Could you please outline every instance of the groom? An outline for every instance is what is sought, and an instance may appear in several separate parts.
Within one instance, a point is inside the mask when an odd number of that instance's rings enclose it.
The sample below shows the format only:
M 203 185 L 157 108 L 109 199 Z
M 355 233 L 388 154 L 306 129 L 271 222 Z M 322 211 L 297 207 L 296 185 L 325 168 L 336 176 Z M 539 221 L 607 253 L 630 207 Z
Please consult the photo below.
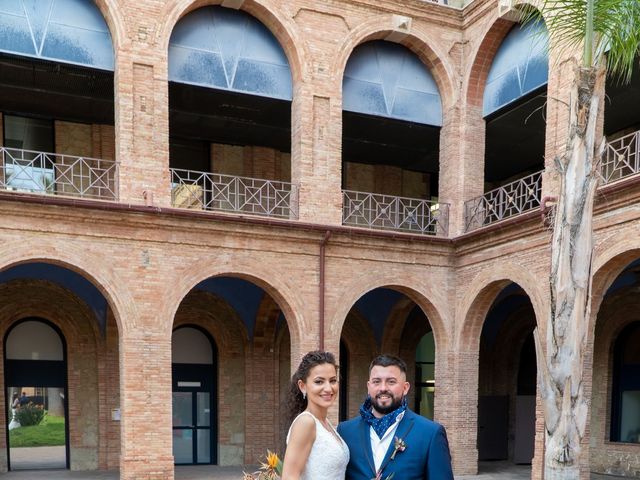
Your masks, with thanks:
M 410 388 L 406 378 L 406 363 L 401 359 L 391 355 L 380 355 L 373 360 L 369 368 L 368 396 L 360 410 L 360 416 L 338 425 L 338 431 L 348 445 L 350 452 L 350 460 L 347 467 L 346 480 L 359 480 L 386 479 L 393 474 L 394 480 L 453 480 L 450 454 L 445 431 L 442 426 L 416 414 L 407 408 L 406 396 Z

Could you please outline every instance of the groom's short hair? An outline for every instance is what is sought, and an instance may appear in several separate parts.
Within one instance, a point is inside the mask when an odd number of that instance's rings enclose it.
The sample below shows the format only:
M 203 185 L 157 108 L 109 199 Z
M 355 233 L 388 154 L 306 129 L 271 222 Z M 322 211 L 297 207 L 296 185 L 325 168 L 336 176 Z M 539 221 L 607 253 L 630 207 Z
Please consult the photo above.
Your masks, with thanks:
M 404 360 L 396 356 L 387 354 L 383 354 L 374 358 L 371 363 L 369 367 L 369 375 L 372 369 L 376 366 L 386 367 L 393 366 L 398 367 L 406 376 L 407 370 L 407 366 Z

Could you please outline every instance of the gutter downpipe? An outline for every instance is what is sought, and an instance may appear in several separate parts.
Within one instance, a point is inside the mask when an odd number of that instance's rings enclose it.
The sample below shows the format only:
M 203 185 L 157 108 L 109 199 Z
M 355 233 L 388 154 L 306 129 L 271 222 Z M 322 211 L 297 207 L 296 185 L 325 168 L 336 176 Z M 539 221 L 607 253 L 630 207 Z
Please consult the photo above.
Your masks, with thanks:
M 325 255 L 326 245 L 331 235 L 332 231 L 327 230 L 320 244 L 319 269 L 319 350 L 324 351 L 325 339 Z

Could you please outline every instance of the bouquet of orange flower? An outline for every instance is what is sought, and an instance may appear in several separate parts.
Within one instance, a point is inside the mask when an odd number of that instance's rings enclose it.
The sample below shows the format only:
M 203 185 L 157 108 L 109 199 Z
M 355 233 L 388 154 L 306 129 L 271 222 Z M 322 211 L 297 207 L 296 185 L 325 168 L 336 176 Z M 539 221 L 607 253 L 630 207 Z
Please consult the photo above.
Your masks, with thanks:
M 282 472 L 282 462 L 277 454 L 268 450 L 266 457 L 266 461 L 262 462 L 258 471 L 251 473 L 244 472 L 243 480 L 275 480 L 279 479 Z

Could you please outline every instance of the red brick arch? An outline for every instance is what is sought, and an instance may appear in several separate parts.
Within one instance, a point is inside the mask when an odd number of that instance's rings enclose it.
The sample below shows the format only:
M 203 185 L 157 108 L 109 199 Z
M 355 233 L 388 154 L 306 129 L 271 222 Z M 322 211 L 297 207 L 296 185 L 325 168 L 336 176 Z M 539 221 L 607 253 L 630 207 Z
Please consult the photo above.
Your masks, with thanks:
M 635 285 L 623 288 L 609 295 L 603 300 L 597 316 L 592 339 L 588 347 L 592 359 L 590 363 L 591 371 L 590 379 L 585 382 L 585 393 L 591 401 L 591 418 L 590 427 L 591 449 L 590 461 L 595 471 L 601 471 L 605 468 L 607 455 L 625 455 L 625 450 L 629 447 L 621 443 L 610 443 L 611 425 L 612 396 L 614 377 L 614 348 L 617 340 L 624 329 L 632 323 L 640 320 L 640 285 Z M 639 457 L 635 454 L 634 461 L 624 465 L 618 473 L 622 475 L 632 471 L 638 468 Z
M 246 428 L 246 408 L 245 389 L 247 384 L 246 377 L 246 352 L 248 345 L 248 336 L 246 328 L 233 307 L 220 297 L 209 292 L 191 291 L 181 303 L 175 317 L 174 329 L 183 326 L 196 326 L 207 332 L 214 340 L 217 350 L 216 370 L 218 375 L 216 396 L 218 405 L 217 411 L 218 445 L 222 447 L 241 450 L 245 448 L 245 442 L 237 440 L 240 435 L 244 435 Z
M 412 28 L 412 30 L 398 42 L 413 52 L 429 70 L 435 81 L 441 97 L 443 112 L 456 101 L 456 97 L 451 78 L 454 76 L 452 67 L 442 59 L 448 58 L 444 50 L 444 46 L 440 46 L 435 38 L 431 38 L 429 32 L 420 28 Z M 342 82 L 347 62 L 356 47 L 363 43 L 374 40 L 385 40 L 390 34 L 395 33 L 392 25 L 393 15 L 376 15 L 353 29 L 345 39 L 336 55 L 335 60 L 330 69 L 331 77 L 338 92 L 342 93 Z
M 490 25 L 482 37 L 481 35 L 482 40 L 472 57 L 473 61 L 467 77 L 465 98 L 467 105 L 475 107 L 482 107 L 484 93 L 487 77 L 496 54 L 505 37 L 516 22 L 513 19 L 504 17 L 497 17 Z M 533 2 L 524 1 L 520 1 L 511 8 L 517 9 L 519 7 L 527 5 L 536 7 Z
M 248 334 L 245 326 L 233 307 L 225 300 L 214 294 L 202 291 L 193 291 L 188 294 L 180 305 L 176 314 L 172 331 L 184 325 L 195 325 L 207 331 L 215 341 L 218 349 L 222 347 L 236 353 L 244 353 L 248 343 Z
M 256 315 L 253 339 L 253 345 L 256 350 L 273 348 L 276 342 L 277 331 L 277 322 L 281 313 L 281 309 L 272 297 L 265 292 L 261 301 Z
M 403 297 L 394 305 L 385 323 L 382 341 L 382 352 L 398 355 L 402 345 L 403 349 L 406 345 L 402 344 L 402 337 L 405 330 L 407 320 L 409 315 L 416 305 L 409 297 Z M 416 344 L 420 340 L 418 337 Z
M 224 260 L 220 258 L 214 258 L 207 261 L 198 260 L 185 266 L 182 270 L 175 270 L 173 278 L 166 280 L 164 296 L 166 300 L 162 318 L 167 320 L 166 333 L 170 334 L 174 318 L 181 302 L 193 288 L 201 282 L 210 278 L 219 277 L 234 277 L 248 281 L 260 287 L 272 298 L 284 315 L 292 338 L 292 342 L 297 342 L 305 330 L 309 330 L 313 327 L 307 324 L 304 314 L 305 310 L 300 298 L 294 293 L 296 290 L 288 277 L 287 272 L 277 272 L 262 266 L 255 258 L 233 257 L 226 257 Z
M 436 285 L 426 282 L 423 276 L 414 277 L 406 274 L 389 271 L 377 276 L 369 273 L 359 277 L 351 278 L 351 284 L 343 286 L 342 291 L 344 292 L 337 301 L 335 313 L 329 324 L 329 336 L 338 336 L 342 329 L 348 313 L 357 300 L 369 292 L 378 288 L 388 288 L 402 293 L 421 308 L 425 315 L 429 320 L 434 333 L 436 347 L 446 351 L 451 342 L 449 338 L 448 331 L 445 321 L 447 317 L 448 309 L 443 293 L 438 290 Z
M 487 77 L 496 54 L 505 37 L 514 25 L 513 21 L 498 18 L 491 26 L 484 36 L 482 41 L 479 46 L 468 78 L 466 99 L 469 106 L 481 107 L 483 103 L 483 98 Z
M 120 334 L 129 329 L 135 328 L 138 315 L 136 305 L 125 284 L 115 273 L 109 260 L 97 251 L 80 248 L 73 248 L 72 244 L 65 249 L 60 249 L 58 243 L 42 240 L 38 247 L 38 252 L 48 252 L 45 254 L 38 253 L 34 254 L 34 247 L 23 243 L 4 243 L 0 249 L 0 271 L 4 271 L 19 265 L 31 263 L 46 263 L 65 268 L 82 276 L 95 286 L 106 299 L 115 319 Z
M 104 395 L 109 387 L 100 387 L 99 358 L 102 354 L 105 341 L 99 330 L 94 314 L 84 302 L 71 292 L 57 284 L 46 280 L 16 279 L 0 284 L 0 335 L 4 338 L 17 321 L 32 317 L 43 319 L 59 329 L 66 348 L 67 384 L 69 393 L 68 404 L 69 439 L 71 468 L 77 468 L 75 452 L 80 450 L 91 451 L 95 456 L 96 463 L 94 468 L 98 468 L 99 462 L 104 462 L 105 458 L 100 458 L 100 451 L 104 441 L 95 420 L 99 415 L 100 394 Z M 0 395 L 0 411 L 7 412 L 3 405 L 5 396 Z M 5 413 L 0 413 L 0 419 L 6 425 Z M 5 447 L 4 438 L 0 443 L 0 448 Z
M 640 241 L 635 237 L 631 237 L 625 232 L 621 232 L 616 237 L 607 239 L 606 243 L 597 247 L 594 255 L 593 268 L 592 290 L 591 295 L 592 300 L 591 309 L 591 315 L 589 329 L 589 338 L 593 339 L 597 318 L 601 307 L 605 299 L 606 293 L 616 279 L 630 263 L 640 258 Z
M 346 378 L 347 383 L 347 418 L 356 415 L 360 404 L 366 392 L 366 383 L 368 379 L 368 370 L 371 359 L 379 352 L 370 325 L 355 306 L 349 311 L 342 330 L 341 339 L 345 344 L 348 354 L 348 371 L 341 378 Z
M 479 274 L 470 283 L 474 288 L 468 291 L 461 303 L 459 328 L 456 335 L 456 351 L 478 352 L 481 332 L 488 312 L 492 304 L 500 292 L 510 284 L 514 283 L 521 287 L 530 300 L 534 310 L 537 325 L 544 325 L 545 302 L 542 288 L 546 287 L 546 283 L 541 283 L 532 274 L 520 268 L 508 265 L 504 265 Z
M 274 35 L 283 49 L 288 60 L 294 84 L 306 78 L 308 69 L 307 62 L 309 56 L 306 50 L 306 44 L 303 40 L 294 21 L 286 16 L 284 12 L 273 8 L 271 4 L 263 0 L 246 0 L 242 5 L 241 9 L 253 16 L 266 26 Z M 201 7 L 212 5 L 220 5 L 223 0 L 169 0 L 165 4 L 159 17 L 165 21 L 159 28 L 155 39 L 156 43 L 166 55 L 171 34 L 178 21 L 187 14 Z

